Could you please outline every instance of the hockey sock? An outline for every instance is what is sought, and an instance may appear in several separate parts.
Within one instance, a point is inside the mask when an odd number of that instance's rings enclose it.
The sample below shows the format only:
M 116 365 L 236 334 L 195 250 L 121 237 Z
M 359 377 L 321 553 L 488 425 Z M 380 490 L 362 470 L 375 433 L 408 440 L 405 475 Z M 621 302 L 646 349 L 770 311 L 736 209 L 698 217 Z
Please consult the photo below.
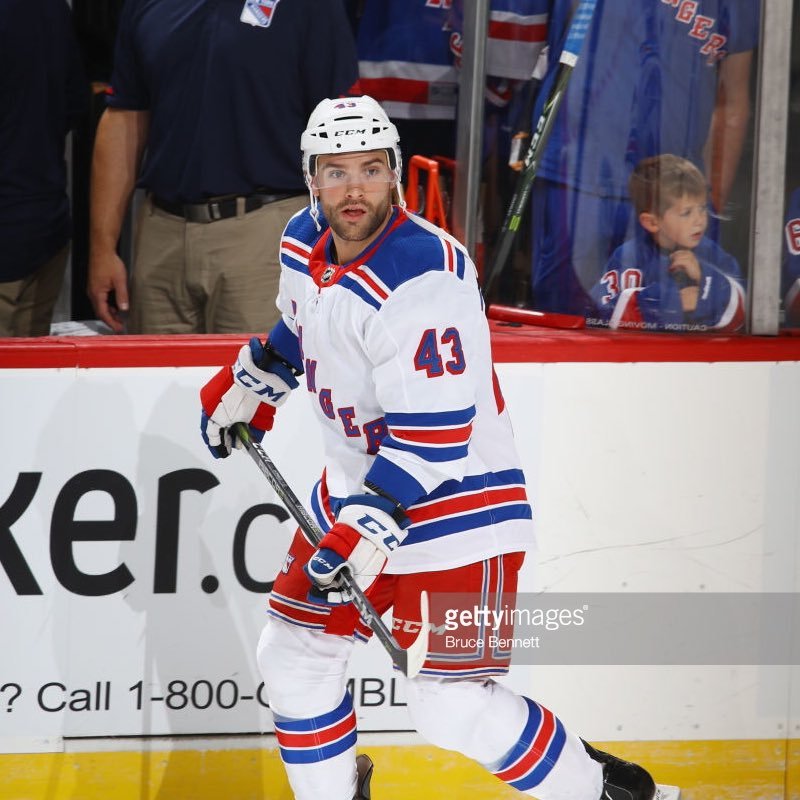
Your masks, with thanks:
M 419 732 L 432 743 L 440 747 L 457 751 L 478 762 L 499 778 L 522 793 L 543 800 L 599 800 L 602 789 L 602 768 L 588 756 L 579 738 L 566 730 L 562 722 L 548 709 L 492 680 L 437 679 L 423 676 L 407 682 L 409 711 Z
M 350 695 L 346 693 L 338 708 L 320 716 L 306 719 L 293 719 L 274 714 L 275 733 L 288 777 L 297 800 L 318 800 L 323 797 L 332 800 L 353 800 L 356 789 L 355 747 L 357 738 L 356 720 Z
M 547 708 L 525 697 L 528 710 L 528 719 L 517 742 L 500 762 L 488 767 L 497 777 L 525 794 L 534 796 L 540 800 L 595 800 L 601 796 L 603 782 L 602 769 L 597 770 L 597 764 L 586 758 L 585 750 L 579 738 L 565 730 L 562 722 Z
M 516 743 L 500 762 L 488 767 L 497 777 L 525 794 L 533 795 L 541 800 L 595 800 L 600 797 L 602 789 L 602 770 L 596 769 L 597 765 L 587 758 L 581 741 L 565 729 L 562 722 L 547 708 L 527 698 L 523 698 L 527 706 L 528 716 L 523 730 Z
M 258 662 L 266 687 L 281 755 L 296 800 L 352 800 L 356 789 L 355 747 L 356 743 L 356 720 L 350 695 L 346 692 L 346 664 L 353 645 L 352 640 L 287 623 L 271 617 L 263 629 L 258 648 Z
M 523 698 L 527 705 L 528 715 L 523 731 L 518 740 L 501 762 L 492 771 L 499 778 L 520 791 L 524 791 L 539 786 L 552 769 L 562 752 L 566 737 L 566 733 L 562 723 L 546 708 L 527 698 Z

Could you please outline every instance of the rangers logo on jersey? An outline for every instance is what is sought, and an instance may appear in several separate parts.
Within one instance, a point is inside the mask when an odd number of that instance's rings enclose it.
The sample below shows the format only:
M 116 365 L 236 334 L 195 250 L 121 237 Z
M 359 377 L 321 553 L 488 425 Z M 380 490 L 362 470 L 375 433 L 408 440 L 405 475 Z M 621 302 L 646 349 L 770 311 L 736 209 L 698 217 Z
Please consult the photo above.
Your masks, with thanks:
M 288 574 L 292 564 L 296 558 L 292 554 L 288 553 L 285 558 L 283 566 L 281 568 L 281 572 L 284 574 Z
M 269 27 L 276 8 L 280 0 L 245 0 L 244 6 L 239 20 L 254 26 L 265 27 Z

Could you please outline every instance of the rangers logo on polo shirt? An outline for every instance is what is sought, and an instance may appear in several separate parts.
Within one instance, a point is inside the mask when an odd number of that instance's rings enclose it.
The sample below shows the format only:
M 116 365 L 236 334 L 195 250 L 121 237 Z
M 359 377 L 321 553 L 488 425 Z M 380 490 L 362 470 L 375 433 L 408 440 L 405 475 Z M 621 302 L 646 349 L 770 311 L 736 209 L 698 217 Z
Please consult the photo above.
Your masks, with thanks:
M 245 0 L 244 6 L 239 20 L 254 26 L 265 27 L 269 27 L 276 8 L 280 0 Z

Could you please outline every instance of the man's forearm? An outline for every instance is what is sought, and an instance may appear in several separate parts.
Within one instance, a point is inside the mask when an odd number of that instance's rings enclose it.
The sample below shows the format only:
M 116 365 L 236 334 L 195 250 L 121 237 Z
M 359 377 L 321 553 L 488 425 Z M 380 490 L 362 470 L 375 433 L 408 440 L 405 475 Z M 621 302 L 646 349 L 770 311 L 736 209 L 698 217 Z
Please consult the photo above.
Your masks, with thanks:
M 720 67 L 717 101 L 711 123 L 707 145 L 707 165 L 711 191 L 712 204 L 717 211 L 722 211 L 729 196 L 739 164 L 751 111 L 749 83 L 750 79 L 751 52 L 729 55 Z
M 709 173 L 712 204 L 717 211 L 722 212 L 728 199 L 738 169 L 746 133 L 748 116 L 743 114 L 738 116 L 715 112 L 712 128 L 714 138 L 710 156 Z
M 134 188 L 149 126 L 149 113 L 144 111 L 132 111 L 107 108 L 103 114 L 98 125 L 93 154 L 91 179 L 90 222 L 91 245 L 94 252 L 111 252 L 115 250 L 129 202 Z

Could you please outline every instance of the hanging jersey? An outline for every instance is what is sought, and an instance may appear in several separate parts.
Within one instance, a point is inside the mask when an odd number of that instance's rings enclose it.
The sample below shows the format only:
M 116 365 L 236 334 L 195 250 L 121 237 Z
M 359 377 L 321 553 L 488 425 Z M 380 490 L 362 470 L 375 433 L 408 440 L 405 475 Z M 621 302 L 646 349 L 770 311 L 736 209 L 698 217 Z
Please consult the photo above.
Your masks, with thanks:
M 458 78 L 450 45 L 450 32 L 446 27 L 449 3 L 438 0 L 384 0 L 379 2 L 366 3 L 358 27 L 357 43 L 361 91 L 379 101 L 389 116 L 404 119 L 455 119 Z
M 785 247 L 782 274 L 782 292 L 786 323 L 795 326 L 800 325 L 800 189 L 796 189 L 791 196 L 788 207 L 784 229 L 785 235 Z
M 490 4 L 486 53 L 486 74 L 489 76 L 517 80 L 528 80 L 531 76 L 539 54 L 547 41 L 548 15 L 551 0 L 491 0 Z M 459 61 L 462 50 L 463 16 L 464 0 L 453 0 L 448 26 L 454 31 L 450 42 Z
M 602 277 L 590 293 L 597 307 L 598 318 L 587 320 L 590 324 L 606 325 L 613 329 L 628 329 L 732 332 L 740 329 L 744 322 L 745 294 L 740 282 L 740 269 L 737 261 L 705 236 L 693 251 L 701 266 L 701 274 L 697 307 L 693 313 L 683 312 L 679 285 L 669 272 L 670 256 L 655 245 L 651 240 L 631 239 L 618 248 L 612 256 Z
M 323 531 L 332 526 L 341 499 L 362 491 L 367 480 L 404 505 L 412 522 L 403 544 L 392 554 L 386 572 L 399 573 L 447 569 L 532 547 L 532 516 L 508 416 L 492 367 L 489 333 L 475 268 L 461 244 L 425 220 L 395 209 L 389 226 L 357 260 L 339 267 L 330 260 L 331 233 L 326 224 L 319 233 L 306 208 L 289 222 L 281 243 L 282 275 L 278 302 L 286 326 L 297 336 L 307 389 L 323 433 L 326 468 L 311 498 L 311 508 Z

